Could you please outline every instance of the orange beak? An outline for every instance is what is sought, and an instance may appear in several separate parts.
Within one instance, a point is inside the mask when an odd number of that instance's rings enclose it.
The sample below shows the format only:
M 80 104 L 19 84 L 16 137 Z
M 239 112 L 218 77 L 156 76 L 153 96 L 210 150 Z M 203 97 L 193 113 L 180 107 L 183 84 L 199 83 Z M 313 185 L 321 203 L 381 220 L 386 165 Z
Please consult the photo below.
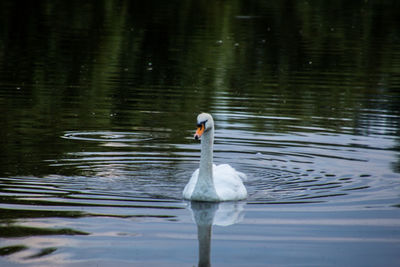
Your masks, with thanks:
M 204 132 L 205 128 L 204 124 L 200 124 L 202 125 L 199 125 L 195 134 L 194 137 L 196 140 L 200 139 L 200 138 Z

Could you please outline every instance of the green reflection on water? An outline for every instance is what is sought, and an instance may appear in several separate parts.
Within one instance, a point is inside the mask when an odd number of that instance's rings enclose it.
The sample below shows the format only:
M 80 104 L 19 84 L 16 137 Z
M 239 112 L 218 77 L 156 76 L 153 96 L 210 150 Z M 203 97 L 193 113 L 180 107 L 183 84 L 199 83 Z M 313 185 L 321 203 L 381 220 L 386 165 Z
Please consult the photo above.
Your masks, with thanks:
M 28 248 L 29 247 L 27 247 L 23 245 L 14 245 L 16 246 L 12 246 L 2 247 L 0 249 L 0 256 L 5 256 L 20 252 Z
M 89 235 L 89 233 L 68 228 L 58 228 L 60 229 L 48 228 L 31 227 L 23 226 L 11 225 L 9 226 L 0 226 L 0 237 L 6 238 L 15 237 L 37 236 L 40 235 Z
M 68 130 L 129 129 L 136 126 L 168 128 L 174 130 L 166 143 L 183 143 L 187 130 L 191 128 L 194 115 L 200 111 L 225 112 L 243 111 L 247 114 L 294 118 L 293 125 L 319 127 L 340 131 L 349 130 L 354 134 L 368 135 L 374 132 L 376 127 L 382 127 L 378 131 L 394 136 L 399 136 L 398 108 L 400 104 L 398 87 L 400 67 L 399 46 L 400 34 L 396 19 L 398 7 L 397 1 L 334 1 L 329 3 L 318 1 L 223 1 L 148 1 L 141 3 L 126 1 L 109 1 L 78 3 L 42 1 L 24 5 L 23 9 L 15 1 L 2 1 L 0 21 L 3 26 L 0 32 L 0 113 L 2 149 L 0 153 L 0 174 L 38 174 L 49 173 L 42 160 L 61 157 L 65 152 L 77 150 L 77 145 L 60 140 L 59 135 Z M 273 120 L 267 124 L 261 119 L 247 119 L 247 123 L 257 131 L 283 132 L 292 130 L 285 121 Z M 397 163 L 392 167 L 398 171 Z

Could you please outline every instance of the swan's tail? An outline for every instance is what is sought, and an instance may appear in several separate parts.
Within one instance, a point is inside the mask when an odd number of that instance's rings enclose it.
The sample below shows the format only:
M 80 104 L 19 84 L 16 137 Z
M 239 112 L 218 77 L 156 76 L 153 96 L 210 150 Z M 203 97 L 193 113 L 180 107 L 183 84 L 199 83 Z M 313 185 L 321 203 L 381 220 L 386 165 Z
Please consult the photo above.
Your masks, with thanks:
M 248 180 L 247 175 L 241 172 L 237 171 L 236 172 L 241 180 L 243 181 L 247 181 Z

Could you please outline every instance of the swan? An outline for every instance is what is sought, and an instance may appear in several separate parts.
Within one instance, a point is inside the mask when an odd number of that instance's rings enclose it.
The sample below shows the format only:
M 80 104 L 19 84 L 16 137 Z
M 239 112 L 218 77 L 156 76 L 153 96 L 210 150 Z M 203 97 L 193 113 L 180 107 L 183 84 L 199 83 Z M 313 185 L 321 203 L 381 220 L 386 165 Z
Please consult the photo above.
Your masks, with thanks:
M 214 125 L 213 117 L 207 113 L 200 113 L 197 118 L 197 130 L 194 136 L 196 140 L 201 139 L 201 151 L 200 166 L 192 175 L 188 183 L 183 190 L 183 198 L 188 200 L 197 201 L 219 202 L 224 201 L 232 201 L 245 199 L 247 196 L 247 191 L 242 181 L 246 179 L 246 174 L 237 171 L 228 164 L 214 165 L 213 162 Z

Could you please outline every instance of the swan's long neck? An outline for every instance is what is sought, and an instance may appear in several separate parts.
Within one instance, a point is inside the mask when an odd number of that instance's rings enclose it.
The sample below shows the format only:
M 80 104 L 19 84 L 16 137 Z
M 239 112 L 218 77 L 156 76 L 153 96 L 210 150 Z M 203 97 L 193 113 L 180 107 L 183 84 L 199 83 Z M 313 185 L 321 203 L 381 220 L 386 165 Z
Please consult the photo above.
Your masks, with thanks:
M 205 201 L 218 201 L 218 197 L 214 186 L 213 175 L 213 148 L 214 134 L 214 130 L 212 127 L 209 131 L 205 132 L 201 138 L 201 155 L 199 173 L 198 179 L 195 188 L 193 192 L 192 200 Z
M 213 151 L 214 133 L 214 129 L 212 129 L 204 133 L 201 140 L 201 157 L 200 162 L 199 177 L 201 177 L 211 184 L 213 184 Z

